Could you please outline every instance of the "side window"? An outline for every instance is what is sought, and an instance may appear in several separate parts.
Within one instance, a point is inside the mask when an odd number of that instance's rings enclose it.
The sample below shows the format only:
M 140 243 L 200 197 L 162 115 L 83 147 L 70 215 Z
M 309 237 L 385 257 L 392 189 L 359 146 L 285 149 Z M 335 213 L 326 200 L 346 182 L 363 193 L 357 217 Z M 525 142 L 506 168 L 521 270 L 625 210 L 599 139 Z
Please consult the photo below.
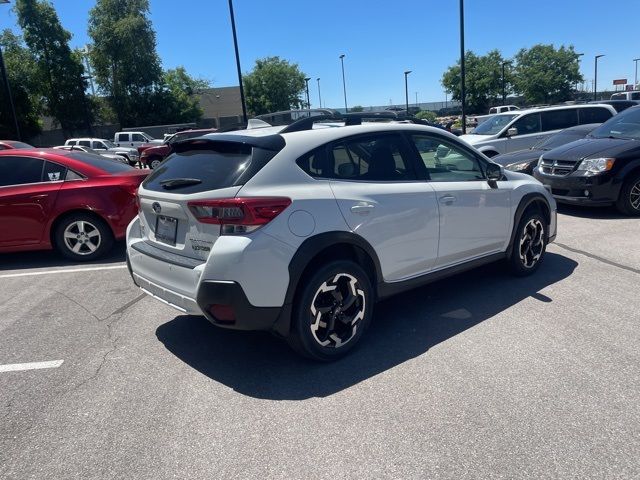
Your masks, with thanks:
M 579 118 L 580 124 L 602 123 L 612 117 L 611 112 L 605 108 L 599 107 L 593 107 L 589 108 L 585 108 L 579 109 Z
M 119 133 L 117 136 L 117 142 L 127 142 L 129 134 L 123 133 Z
M 7 149 L 4 145 L 0 145 L 0 151 L 3 150 Z
M 406 151 L 402 137 L 394 134 L 387 134 L 347 139 L 335 144 L 330 150 L 328 159 L 331 176 L 337 179 L 367 181 L 398 181 L 415 180 L 416 176 L 411 167 L 409 155 Z
M 72 170 L 68 169 L 66 172 L 64 179 L 67 181 L 70 180 L 81 180 L 83 177 Z
M 559 130 L 578 125 L 577 109 L 565 109 L 561 110 L 541 112 L 542 126 L 542 131 L 548 131 Z
M 417 179 L 410 162 L 410 154 L 406 148 L 404 140 L 401 136 L 394 134 L 363 136 L 343 140 L 334 144 L 329 148 L 319 148 L 303 156 L 297 160 L 298 166 L 312 177 L 360 181 L 404 181 Z
M 94 145 L 93 148 L 99 150 L 107 150 L 107 147 L 103 142 L 99 141 L 94 141 Z
M 640 100 L 640 92 L 634 92 L 632 93 L 631 94 L 631 100 Z
M 44 182 L 51 181 L 61 181 L 65 179 L 66 175 L 66 167 L 60 165 L 56 163 L 46 161 L 45 164 L 42 178 Z
M 29 157 L 20 157 L 6 156 L 0 158 L 0 186 L 7 186 L 25 184 L 37 183 L 41 182 L 44 162 L 43 160 Z
M 87 147 L 91 147 L 91 142 L 88 140 L 79 140 L 77 144 L 81 146 Z
M 511 126 L 517 128 L 518 132 L 518 135 L 522 135 L 538 133 L 541 131 L 540 118 L 540 113 L 535 113 L 526 115 L 521 118 Z
M 449 141 L 438 137 L 425 135 L 413 135 L 412 139 L 432 181 L 446 182 L 471 181 L 484 179 L 484 175 L 478 160 L 474 155 Z
M 135 133 L 133 134 L 132 135 L 132 142 L 144 142 L 147 140 L 140 134 Z

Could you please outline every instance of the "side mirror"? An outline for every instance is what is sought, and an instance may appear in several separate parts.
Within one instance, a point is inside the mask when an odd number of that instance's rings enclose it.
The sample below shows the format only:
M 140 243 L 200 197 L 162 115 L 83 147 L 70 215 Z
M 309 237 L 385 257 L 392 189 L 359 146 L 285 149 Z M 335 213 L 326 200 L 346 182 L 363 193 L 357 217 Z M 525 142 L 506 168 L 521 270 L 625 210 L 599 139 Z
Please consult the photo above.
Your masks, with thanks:
M 507 137 L 517 136 L 518 134 L 518 130 L 516 127 L 512 127 L 508 129 L 507 133 Z
M 495 183 L 501 179 L 503 175 L 501 166 L 497 164 L 493 163 L 488 163 L 486 167 L 486 176 L 488 181 L 491 186 L 495 185 Z

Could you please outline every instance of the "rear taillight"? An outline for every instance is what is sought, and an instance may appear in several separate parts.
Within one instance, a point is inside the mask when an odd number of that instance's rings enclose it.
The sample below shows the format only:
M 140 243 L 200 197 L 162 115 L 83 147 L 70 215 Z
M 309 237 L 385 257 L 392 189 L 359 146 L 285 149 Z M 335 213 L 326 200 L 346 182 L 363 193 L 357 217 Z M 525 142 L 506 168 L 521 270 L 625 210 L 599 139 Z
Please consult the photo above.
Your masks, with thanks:
M 189 202 L 188 206 L 191 212 L 200 223 L 217 224 L 222 225 L 221 234 L 233 234 L 250 232 L 270 222 L 291 204 L 291 199 L 284 197 L 248 197 L 244 198 L 237 198 L 195 201 Z

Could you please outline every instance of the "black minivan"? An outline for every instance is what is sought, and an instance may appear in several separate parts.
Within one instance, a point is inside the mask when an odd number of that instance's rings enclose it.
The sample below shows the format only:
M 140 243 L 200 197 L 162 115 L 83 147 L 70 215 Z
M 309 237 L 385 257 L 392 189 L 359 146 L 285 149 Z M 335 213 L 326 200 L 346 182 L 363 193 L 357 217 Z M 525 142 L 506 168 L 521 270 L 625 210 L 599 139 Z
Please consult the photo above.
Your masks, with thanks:
M 569 143 L 544 153 L 540 158 L 538 165 L 534 170 L 534 176 L 545 185 L 549 185 L 553 195 L 558 202 L 579 205 L 615 205 L 623 213 L 630 215 L 640 215 L 640 105 L 628 109 L 613 117 L 591 132 L 586 138 Z

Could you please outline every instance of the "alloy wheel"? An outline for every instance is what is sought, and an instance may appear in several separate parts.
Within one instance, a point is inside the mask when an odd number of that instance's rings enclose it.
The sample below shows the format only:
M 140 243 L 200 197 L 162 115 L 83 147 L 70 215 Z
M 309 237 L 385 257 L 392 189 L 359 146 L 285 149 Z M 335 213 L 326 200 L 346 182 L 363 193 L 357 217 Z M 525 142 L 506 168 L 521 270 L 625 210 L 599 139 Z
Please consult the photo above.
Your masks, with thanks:
M 629 200 L 632 207 L 637 210 L 640 210 L 640 180 L 634 184 L 631 189 L 629 195 Z
M 533 218 L 528 221 L 524 227 L 519 246 L 519 257 L 524 267 L 529 268 L 534 267 L 541 257 L 544 250 L 544 227 L 541 221 L 537 218 Z
M 65 246 L 75 254 L 83 256 L 92 254 L 99 248 L 102 240 L 99 229 L 93 224 L 85 220 L 79 220 L 69 224 L 65 229 L 63 235 Z
M 338 348 L 349 342 L 355 335 L 360 324 L 364 317 L 366 308 L 365 295 L 357 279 L 352 275 L 345 273 L 339 273 L 322 283 L 316 292 L 311 303 L 310 311 L 311 319 L 311 333 L 316 342 L 324 347 Z

